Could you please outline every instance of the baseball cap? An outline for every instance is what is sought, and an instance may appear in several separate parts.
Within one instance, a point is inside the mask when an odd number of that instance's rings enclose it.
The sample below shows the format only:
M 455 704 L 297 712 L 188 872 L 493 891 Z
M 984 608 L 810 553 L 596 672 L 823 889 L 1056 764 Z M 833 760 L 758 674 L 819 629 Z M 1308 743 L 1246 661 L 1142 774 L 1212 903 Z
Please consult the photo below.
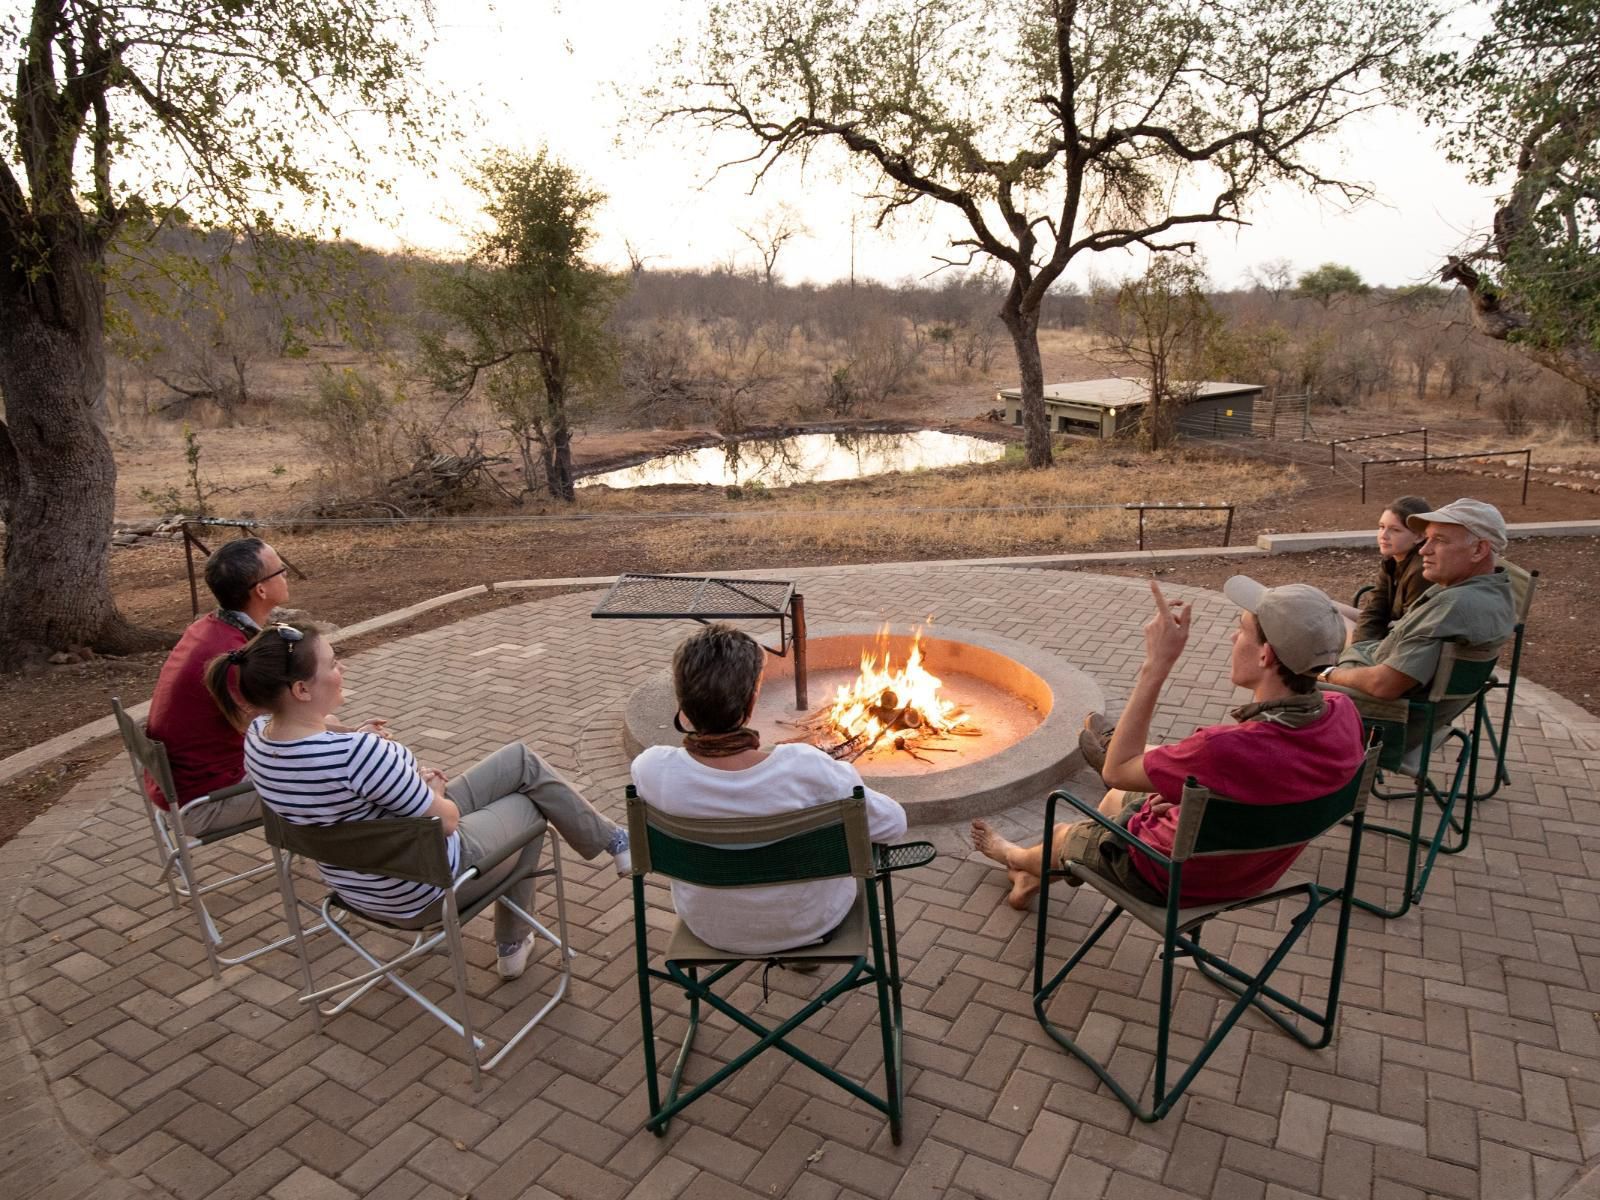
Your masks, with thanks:
M 1263 636 L 1280 661 L 1296 674 L 1309 674 L 1336 662 L 1345 645 L 1346 628 L 1331 599 L 1322 590 L 1307 584 L 1288 584 L 1270 588 L 1246 576 L 1236 575 L 1227 580 L 1223 588 L 1224 594 L 1237 605 L 1257 618 Z
M 1508 543 L 1507 527 L 1502 515 L 1497 508 L 1486 502 L 1470 498 L 1460 498 L 1436 510 L 1406 517 L 1407 526 L 1415 533 L 1422 534 L 1429 522 L 1460 525 L 1477 537 L 1489 542 L 1496 555 L 1503 553 Z

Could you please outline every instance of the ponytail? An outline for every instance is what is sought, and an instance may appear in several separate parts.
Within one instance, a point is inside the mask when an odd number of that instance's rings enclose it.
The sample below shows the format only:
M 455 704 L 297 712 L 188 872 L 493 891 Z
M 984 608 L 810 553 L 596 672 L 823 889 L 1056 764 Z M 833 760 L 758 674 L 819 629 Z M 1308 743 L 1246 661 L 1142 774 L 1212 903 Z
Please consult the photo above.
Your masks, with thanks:
M 273 625 L 262 630 L 243 647 L 213 658 L 206 666 L 204 684 L 226 719 L 237 728 L 242 728 L 248 715 L 240 701 L 256 710 L 270 709 L 293 683 L 312 679 L 316 668 L 316 644 L 321 635 L 313 628 L 303 632 L 286 625 Z M 230 674 L 237 668 L 237 680 L 230 683 Z

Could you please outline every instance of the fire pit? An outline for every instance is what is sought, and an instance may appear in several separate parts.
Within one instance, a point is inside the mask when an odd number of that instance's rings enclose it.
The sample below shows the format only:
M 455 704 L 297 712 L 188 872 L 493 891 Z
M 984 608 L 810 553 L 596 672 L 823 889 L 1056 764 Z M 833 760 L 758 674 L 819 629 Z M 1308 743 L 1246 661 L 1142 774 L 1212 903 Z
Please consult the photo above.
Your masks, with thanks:
M 1010 639 L 934 626 L 930 630 L 897 632 L 866 627 L 814 628 L 808 640 L 811 710 L 793 708 L 792 659 L 770 658 L 753 722 L 766 746 L 802 739 L 855 764 L 867 784 L 902 802 L 913 825 L 989 814 L 1042 795 L 1078 768 L 1077 732 L 1087 712 L 1104 707 L 1101 692 L 1092 678 L 1047 652 Z M 640 686 L 629 699 L 623 741 L 630 755 L 652 745 L 680 743 L 671 721 L 676 707 L 667 670 Z

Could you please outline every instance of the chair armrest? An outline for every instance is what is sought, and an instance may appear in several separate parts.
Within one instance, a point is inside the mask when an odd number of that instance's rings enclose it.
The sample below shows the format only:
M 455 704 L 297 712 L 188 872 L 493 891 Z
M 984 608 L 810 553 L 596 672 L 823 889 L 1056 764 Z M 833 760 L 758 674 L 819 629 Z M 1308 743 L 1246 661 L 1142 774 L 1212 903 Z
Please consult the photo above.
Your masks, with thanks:
M 1101 813 L 1097 809 L 1069 792 L 1056 791 L 1051 793 L 1047 803 L 1046 837 L 1051 834 L 1055 801 L 1058 797 L 1065 800 L 1074 808 L 1112 833 L 1118 841 L 1126 844 L 1153 861 L 1169 869 L 1174 865 L 1171 859 L 1121 825 Z
M 222 787 L 205 794 L 194 797 L 184 806 L 186 808 L 196 804 L 227 799 L 253 791 L 255 787 L 247 780 L 243 780 L 238 783 Z
M 1318 691 L 1342 693 L 1354 702 L 1358 712 L 1364 719 L 1405 723 L 1408 719 L 1412 701 L 1404 698 L 1383 699 L 1355 689 L 1329 682 L 1317 682 Z
M 924 841 L 893 845 L 873 844 L 874 867 L 879 875 L 913 867 L 924 866 L 937 856 L 933 844 Z
M 1368 593 L 1374 590 L 1374 584 L 1367 584 L 1357 589 L 1351 600 L 1352 605 L 1359 608 L 1362 598 Z

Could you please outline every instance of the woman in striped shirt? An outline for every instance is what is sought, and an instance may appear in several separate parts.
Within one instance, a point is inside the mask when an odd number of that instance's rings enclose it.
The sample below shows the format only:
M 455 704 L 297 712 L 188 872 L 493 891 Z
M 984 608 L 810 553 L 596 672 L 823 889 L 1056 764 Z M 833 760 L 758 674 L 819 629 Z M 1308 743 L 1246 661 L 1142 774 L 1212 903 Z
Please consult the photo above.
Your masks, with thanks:
M 493 887 L 521 862 L 537 865 L 543 834 L 527 841 L 528 830 L 548 823 L 587 860 L 609 851 L 620 875 L 630 870 L 626 831 L 600 814 L 539 756 L 522 743 L 511 743 L 451 781 L 440 770 L 420 767 L 411 752 L 375 727 L 340 733 L 329 719 L 343 701 L 342 668 L 330 643 L 315 632 L 279 624 L 265 628 L 243 648 L 212 660 L 206 672 L 206 686 L 224 714 L 238 725 L 245 717 L 227 681 L 236 666 L 238 696 L 259 712 L 245 732 L 245 773 L 265 803 L 289 823 L 315 825 L 391 817 L 435 817 L 442 823 L 452 874 L 477 866 L 480 874 L 456 893 L 463 906 Z M 402 928 L 419 928 L 439 919 L 444 892 L 435 886 L 320 865 L 321 876 L 351 907 Z M 510 980 L 523 973 L 532 945 L 532 930 L 508 908 L 496 904 L 495 927 L 499 975 Z M 534 882 L 530 877 L 507 891 L 508 900 L 531 912 Z

